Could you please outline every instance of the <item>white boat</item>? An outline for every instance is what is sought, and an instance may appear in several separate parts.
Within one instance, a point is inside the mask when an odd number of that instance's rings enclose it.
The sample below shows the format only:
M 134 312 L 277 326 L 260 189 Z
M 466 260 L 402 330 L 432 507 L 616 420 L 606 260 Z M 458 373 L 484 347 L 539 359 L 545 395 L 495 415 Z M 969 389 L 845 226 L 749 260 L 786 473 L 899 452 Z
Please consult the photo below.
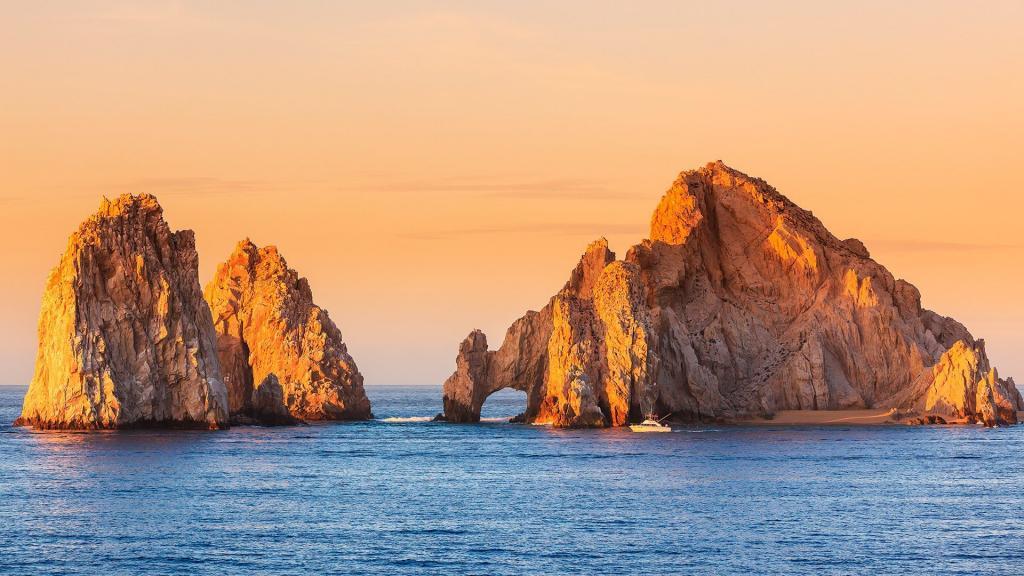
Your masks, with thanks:
M 644 433 L 651 433 L 672 432 L 671 427 L 660 422 L 669 416 L 658 419 L 654 413 L 655 404 L 651 390 L 644 394 L 640 394 L 638 398 L 641 412 L 646 418 L 639 424 L 631 424 L 630 428 L 633 432 Z
M 630 425 L 630 429 L 634 432 L 650 433 L 671 432 L 672 430 L 670 426 L 661 423 L 656 420 L 648 418 L 639 424 L 634 424 Z

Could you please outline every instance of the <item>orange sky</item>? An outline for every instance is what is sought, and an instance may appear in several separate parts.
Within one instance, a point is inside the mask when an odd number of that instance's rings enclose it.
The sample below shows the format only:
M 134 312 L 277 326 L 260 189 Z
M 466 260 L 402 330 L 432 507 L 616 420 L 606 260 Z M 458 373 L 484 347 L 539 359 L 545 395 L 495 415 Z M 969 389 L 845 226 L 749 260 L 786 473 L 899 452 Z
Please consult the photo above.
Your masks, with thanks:
M 508 324 L 528 308 L 539 308 L 558 289 L 588 242 L 604 234 L 620 254 L 646 234 L 649 215 L 677 172 L 717 159 L 765 180 L 818 216 L 837 236 L 862 238 L 877 260 L 921 288 L 926 306 L 963 321 L 987 346 L 1002 374 L 1024 378 L 1021 289 L 1024 276 L 1024 241 L 1019 236 L 1024 176 L 1024 3 L 1018 2 L 773 2 L 437 2 L 393 2 L 359 6 L 328 2 L 32 2 L 0 3 L 0 363 L 4 384 L 27 384 L 34 362 L 36 318 L 44 281 L 77 224 L 96 209 L 102 195 L 147 191 L 159 196 L 172 227 L 196 230 L 204 284 L 240 238 L 278 245 L 290 264 L 309 278 L 317 300 L 339 324 L 368 384 L 438 384 L 452 371 L 458 343 L 473 327 L 483 328 L 496 346 Z

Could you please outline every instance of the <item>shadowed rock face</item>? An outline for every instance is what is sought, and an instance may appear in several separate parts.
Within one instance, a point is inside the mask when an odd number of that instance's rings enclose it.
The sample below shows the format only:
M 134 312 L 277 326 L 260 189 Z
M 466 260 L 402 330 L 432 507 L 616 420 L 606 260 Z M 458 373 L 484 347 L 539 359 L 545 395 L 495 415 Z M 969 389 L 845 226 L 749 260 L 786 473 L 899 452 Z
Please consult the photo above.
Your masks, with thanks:
M 366 419 L 372 417 L 362 378 L 342 339 L 342 335 L 325 311 L 314 304 L 308 282 L 291 269 L 273 246 L 259 248 L 247 240 L 240 243 L 227 261 L 219 266 L 216 275 L 206 289 L 206 297 L 212 310 L 219 354 L 227 387 L 232 417 L 242 420 L 250 418 L 269 423 L 285 423 L 296 420 L 333 420 Z
M 22 415 L 15 423 L 49 429 L 101 429 L 150 426 L 219 428 L 228 423 L 228 404 L 216 353 L 216 342 L 208 308 L 202 297 L 197 270 L 198 261 L 192 231 L 171 232 L 155 197 L 123 195 L 114 202 L 104 200 L 98 212 L 83 223 L 71 238 L 58 266 L 49 275 L 39 320 L 39 347 L 34 376 L 24 401 Z
M 511 326 L 500 349 L 488 352 L 486 338 L 477 331 L 461 347 L 456 372 L 444 385 L 446 418 L 453 421 L 476 421 L 486 396 L 508 386 L 528 392 L 527 421 L 566 426 L 622 425 L 650 412 L 685 420 L 734 419 L 771 414 L 777 410 L 891 407 L 995 424 L 1014 421 L 1024 403 L 1011 381 L 1000 380 L 988 365 L 983 346 L 960 323 L 922 308 L 918 289 L 894 276 L 873 260 L 860 240 L 835 238 L 810 212 L 802 210 L 761 180 L 747 176 L 718 162 L 682 174 L 661 200 L 652 218 L 650 238 L 630 249 L 624 261 L 616 263 L 604 240 L 590 246 L 566 285 L 540 312 L 530 312 Z

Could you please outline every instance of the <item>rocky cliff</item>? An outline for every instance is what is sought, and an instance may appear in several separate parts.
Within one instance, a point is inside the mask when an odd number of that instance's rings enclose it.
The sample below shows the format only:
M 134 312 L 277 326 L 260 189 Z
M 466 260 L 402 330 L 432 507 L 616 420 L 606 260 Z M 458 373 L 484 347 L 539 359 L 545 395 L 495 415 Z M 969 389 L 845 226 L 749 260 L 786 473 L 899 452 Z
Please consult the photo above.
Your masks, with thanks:
M 216 275 L 206 289 L 206 297 L 212 310 L 217 337 L 217 347 L 227 387 L 231 414 L 235 419 L 282 423 L 294 420 L 335 420 L 366 419 L 372 417 L 362 378 L 342 339 L 341 333 L 324 310 L 314 304 L 308 282 L 291 269 L 274 246 L 260 248 L 247 240 L 240 243 L 227 261 L 219 266 Z
M 741 419 L 791 409 L 897 408 L 906 416 L 940 415 L 945 419 L 995 424 L 1015 422 L 1024 402 L 1011 380 L 1001 380 L 990 366 L 982 345 L 959 322 L 922 308 L 918 290 L 876 263 L 860 240 L 835 238 L 811 213 L 801 209 L 767 184 L 717 162 L 681 174 L 659 203 L 652 218 L 650 238 L 631 248 L 623 261 L 617 261 L 603 240 L 590 245 L 565 287 L 539 312 L 530 312 L 511 326 L 500 349 L 489 351 L 485 335 L 474 331 L 460 346 L 456 371 L 444 384 L 445 418 L 460 422 L 477 421 L 484 399 L 494 391 L 510 387 L 527 392 L 526 421 L 570 427 L 623 425 L 649 412 L 679 420 Z
M 34 376 L 24 400 L 22 415 L 15 423 L 47 429 L 99 429 L 143 426 L 222 427 L 228 423 L 227 398 L 219 367 L 215 337 L 208 308 L 202 296 L 197 273 L 198 261 L 192 231 L 171 232 L 155 197 L 123 195 L 114 202 L 104 200 L 98 212 L 83 223 L 70 238 L 65 253 L 49 277 L 43 299 L 38 331 L 39 345 Z

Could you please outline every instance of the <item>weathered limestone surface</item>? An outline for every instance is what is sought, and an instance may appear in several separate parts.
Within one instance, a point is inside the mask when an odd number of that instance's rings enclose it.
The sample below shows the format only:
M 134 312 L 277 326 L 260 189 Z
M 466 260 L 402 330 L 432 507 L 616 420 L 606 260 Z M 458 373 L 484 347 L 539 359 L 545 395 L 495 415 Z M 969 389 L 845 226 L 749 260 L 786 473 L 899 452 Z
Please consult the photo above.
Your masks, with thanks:
M 271 423 L 286 423 L 290 420 L 352 420 L 372 417 L 362 378 L 342 339 L 342 335 L 325 310 L 315 305 L 308 282 L 291 269 L 274 246 L 259 248 L 247 239 L 239 244 L 228 260 L 219 266 L 216 275 L 206 289 L 206 297 L 212 310 L 220 359 L 227 385 L 231 416 L 241 421 L 248 419 Z
M 125 195 L 112 202 L 105 199 L 97 213 L 84 222 L 72 236 L 58 266 L 51 272 L 45 289 L 39 323 L 39 345 L 34 376 L 24 400 L 22 413 L 16 424 L 46 429 L 102 429 L 149 426 L 220 428 L 228 424 L 228 403 L 217 357 L 215 335 L 198 280 L 198 261 L 192 231 L 171 232 L 155 197 Z
M 959 322 L 922 308 L 918 290 L 876 263 L 860 240 L 835 238 L 811 213 L 801 209 L 764 182 L 716 162 L 681 175 L 663 197 L 652 218 L 650 238 L 630 249 L 623 262 L 618 262 L 602 240 L 590 246 L 565 287 L 539 312 L 531 312 L 512 325 L 500 349 L 488 352 L 486 338 L 477 331 L 461 347 L 456 372 L 444 385 L 446 418 L 453 421 L 476 421 L 486 396 L 507 386 L 528 392 L 525 420 L 564 426 L 621 425 L 652 412 L 679 420 L 741 419 L 787 409 L 898 408 L 920 416 L 931 414 L 995 424 L 1014 422 L 1024 403 L 1011 380 L 1001 380 L 990 367 L 982 345 Z

